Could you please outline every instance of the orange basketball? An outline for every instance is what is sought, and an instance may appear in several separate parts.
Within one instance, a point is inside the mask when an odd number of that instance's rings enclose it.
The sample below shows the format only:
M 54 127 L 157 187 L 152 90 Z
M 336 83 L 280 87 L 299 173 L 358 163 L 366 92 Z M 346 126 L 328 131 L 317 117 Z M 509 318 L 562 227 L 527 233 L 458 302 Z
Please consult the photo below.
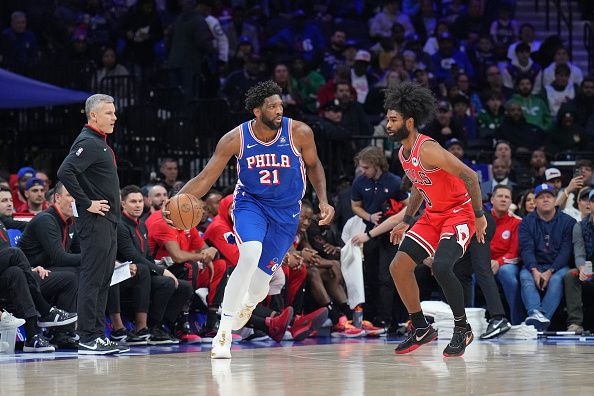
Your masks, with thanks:
M 167 205 L 166 210 L 170 212 L 169 216 L 172 221 L 175 228 L 182 230 L 188 230 L 194 228 L 200 223 L 203 213 L 203 207 L 201 201 L 193 195 L 184 193 L 182 193 L 174 196 L 170 199 Z

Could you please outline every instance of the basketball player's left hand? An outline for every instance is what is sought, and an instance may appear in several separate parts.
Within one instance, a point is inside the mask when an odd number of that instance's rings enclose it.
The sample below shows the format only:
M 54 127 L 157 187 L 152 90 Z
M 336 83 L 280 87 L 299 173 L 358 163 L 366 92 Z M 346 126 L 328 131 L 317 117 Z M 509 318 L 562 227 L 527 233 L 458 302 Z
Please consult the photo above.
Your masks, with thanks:
M 487 221 L 485 216 L 484 215 L 475 219 L 476 229 L 476 236 L 477 240 L 480 244 L 485 242 L 485 238 L 487 225 Z
M 332 222 L 334 214 L 334 208 L 330 205 L 327 203 L 321 203 L 319 204 L 320 214 L 319 226 L 325 225 L 329 225 Z
M 171 226 L 173 227 L 173 222 L 170 218 L 170 211 L 168 211 L 166 210 L 169 199 L 167 199 L 163 202 L 161 212 L 162 212 L 162 216 L 166 223 Z

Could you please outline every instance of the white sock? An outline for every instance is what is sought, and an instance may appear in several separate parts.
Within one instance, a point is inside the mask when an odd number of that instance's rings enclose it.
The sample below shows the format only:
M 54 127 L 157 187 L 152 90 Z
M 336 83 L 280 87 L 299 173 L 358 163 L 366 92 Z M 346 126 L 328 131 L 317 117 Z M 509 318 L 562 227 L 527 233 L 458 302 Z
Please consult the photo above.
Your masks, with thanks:
M 244 299 L 251 284 L 252 277 L 257 268 L 262 251 L 262 243 L 257 241 L 249 241 L 238 245 L 240 256 L 236 267 L 229 278 L 224 293 L 221 320 L 219 326 L 219 332 L 224 331 L 231 332 L 234 317 L 241 304 Z

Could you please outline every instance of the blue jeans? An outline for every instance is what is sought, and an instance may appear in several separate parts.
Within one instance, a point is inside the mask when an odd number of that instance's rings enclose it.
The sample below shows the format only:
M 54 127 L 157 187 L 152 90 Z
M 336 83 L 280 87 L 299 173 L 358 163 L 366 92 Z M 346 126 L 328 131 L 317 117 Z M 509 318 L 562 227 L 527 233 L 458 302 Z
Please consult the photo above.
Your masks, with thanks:
M 498 271 L 495 276 L 496 279 L 501 285 L 510 310 L 510 316 L 511 324 L 516 325 L 520 324 L 525 318 L 521 296 L 519 276 L 520 268 L 518 264 L 506 264 L 500 266 Z
M 523 301 L 529 316 L 533 314 L 534 310 L 537 310 L 544 314 L 548 319 L 552 318 L 560 302 L 563 295 L 563 278 L 570 268 L 564 267 L 553 273 L 545 290 L 542 300 L 539 291 L 536 286 L 531 272 L 525 268 L 520 271 L 521 293 Z

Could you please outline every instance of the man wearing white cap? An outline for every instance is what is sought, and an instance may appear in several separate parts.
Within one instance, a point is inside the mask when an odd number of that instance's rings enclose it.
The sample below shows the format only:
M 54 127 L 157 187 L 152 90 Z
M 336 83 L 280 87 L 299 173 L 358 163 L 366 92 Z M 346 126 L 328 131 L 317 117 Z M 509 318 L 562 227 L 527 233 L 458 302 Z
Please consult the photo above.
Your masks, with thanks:
M 534 190 L 536 209 L 522 220 L 519 227 L 519 245 L 524 268 L 520 271 L 521 297 L 528 314 L 525 324 L 534 326 L 539 330 L 546 330 L 550 324 L 550 320 L 557 309 L 563 295 L 563 278 L 569 269 L 568 265 L 573 251 L 572 240 L 572 233 L 575 220 L 555 207 L 556 190 L 549 184 L 540 184 Z M 548 169 L 547 178 L 555 173 Z M 544 292 L 542 299 L 540 292 Z
M 368 72 L 371 60 L 371 54 L 365 50 L 358 50 L 355 57 L 355 61 L 351 70 L 351 83 L 357 94 L 357 101 L 362 104 L 364 103 L 371 88 L 377 83 L 378 79 L 376 76 Z

